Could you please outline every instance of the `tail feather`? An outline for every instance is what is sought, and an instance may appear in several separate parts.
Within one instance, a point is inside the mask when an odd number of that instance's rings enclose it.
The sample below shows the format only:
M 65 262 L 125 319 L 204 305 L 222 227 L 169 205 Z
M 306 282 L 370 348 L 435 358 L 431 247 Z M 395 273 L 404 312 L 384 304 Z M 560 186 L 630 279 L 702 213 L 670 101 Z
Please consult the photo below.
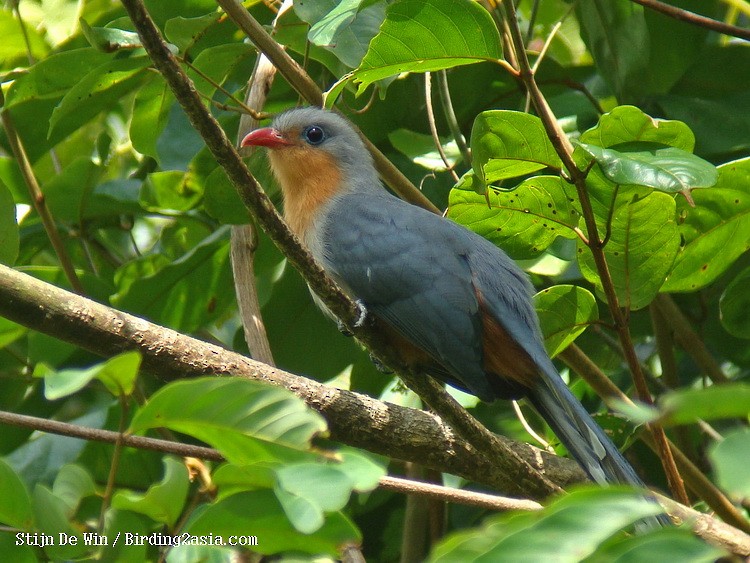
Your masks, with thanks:
M 548 371 L 555 371 L 551 373 L 544 373 L 536 386 L 528 395 L 528 399 L 547 422 L 564 445 L 593 481 L 599 484 L 623 484 L 645 489 L 646 487 L 633 468 L 571 392 L 550 364 Z M 664 514 L 650 519 L 643 523 L 648 528 L 672 524 Z

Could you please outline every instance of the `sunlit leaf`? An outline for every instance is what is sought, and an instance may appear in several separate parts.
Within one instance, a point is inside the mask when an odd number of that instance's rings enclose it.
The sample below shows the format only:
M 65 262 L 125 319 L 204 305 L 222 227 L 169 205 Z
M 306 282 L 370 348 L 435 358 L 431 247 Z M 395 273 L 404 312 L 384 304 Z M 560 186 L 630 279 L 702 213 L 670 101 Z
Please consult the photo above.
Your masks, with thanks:
M 522 112 L 503 110 L 484 111 L 476 117 L 471 133 L 471 145 L 474 171 L 485 184 L 490 184 L 507 179 L 526 175 L 546 168 L 559 169 L 563 166 L 551 143 L 539 118 Z
M 490 190 L 486 196 L 476 193 L 469 174 L 450 193 L 448 217 L 490 240 L 516 259 L 533 258 L 540 255 L 557 237 L 574 238 L 580 215 L 572 206 L 561 178 L 553 176 L 538 176 L 527 179 L 512 191 Z
M 164 477 L 160 482 L 153 484 L 144 494 L 126 490 L 118 490 L 112 498 L 112 506 L 117 509 L 126 510 L 143 514 L 158 522 L 172 526 L 180 515 L 186 500 L 190 484 L 189 480 L 188 471 L 183 462 L 170 457 L 164 457 Z
M 307 457 L 305 453 L 313 436 L 324 431 L 326 426 L 322 417 L 310 409 L 297 397 L 282 389 L 240 378 L 201 378 L 188 381 L 175 382 L 161 389 L 138 411 L 131 424 L 131 432 L 140 432 L 150 428 L 163 426 L 195 437 L 218 449 L 228 460 L 239 464 L 278 459 L 296 460 Z
M 378 34 L 371 42 L 368 50 L 359 67 L 354 74 L 354 78 L 361 82 L 360 91 L 375 81 L 405 72 L 417 72 L 434 71 L 459 65 L 500 59 L 502 55 L 500 38 L 497 28 L 488 12 L 478 4 L 470 0 L 404 0 L 388 5 L 385 19 Z
M 5 460 L 0 459 L 0 497 L 4 499 L 4 502 L 0 503 L 0 522 L 24 530 L 30 530 L 33 522 L 33 517 L 31 499 L 28 491 L 25 485 L 19 476 Z
M 620 305 L 635 310 L 648 305 L 658 293 L 672 266 L 678 251 L 680 241 L 675 219 L 675 203 L 673 198 L 666 194 L 655 192 L 646 197 L 616 208 L 611 223 L 611 235 L 604 248 L 604 252 Z M 586 279 L 595 284 L 598 292 L 603 297 L 602 285 L 595 262 L 590 250 L 583 242 L 579 242 L 579 265 Z
M 134 49 L 143 47 L 137 33 L 115 28 L 91 27 L 82 17 L 79 21 L 82 32 L 91 45 L 98 50 L 104 52 L 114 52 L 123 49 Z
M 598 310 L 595 297 L 586 288 L 570 285 L 556 285 L 542 290 L 534 296 L 534 304 L 538 314 L 547 350 L 551 357 L 556 356 L 569 345 L 586 329 L 588 325 L 598 320 Z
M 695 209 L 682 201 L 678 202 L 679 230 L 683 242 L 663 291 L 691 291 L 704 287 L 715 280 L 731 266 L 740 255 L 750 248 L 750 199 L 744 186 L 750 185 L 750 158 L 726 163 L 718 168 L 719 176 L 716 186 L 708 190 L 699 190 L 694 193 Z
M 731 383 L 702 389 L 688 389 L 673 391 L 660 397 L 658 405 L 665 418 L 665 423 L 676 424 L 687 424 L 695 422 L 699 419 L 708 420 L 727 418 L 745 418 L 750 416 L 750 385 L 739 383 Z

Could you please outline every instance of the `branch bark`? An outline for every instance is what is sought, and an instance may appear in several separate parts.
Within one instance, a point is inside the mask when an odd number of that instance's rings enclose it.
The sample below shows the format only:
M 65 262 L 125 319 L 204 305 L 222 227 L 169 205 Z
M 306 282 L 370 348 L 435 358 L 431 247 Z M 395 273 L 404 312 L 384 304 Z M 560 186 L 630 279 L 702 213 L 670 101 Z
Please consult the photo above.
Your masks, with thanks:
M 506 462 L 507 470 L 498 472 L 498 460 L 489 458 L 459 436 L 436 415 L 379 401 L 360 394 L 327 386 L 315 381 L 277 369 L 215 345 L 201 341 L 71 293 L 0 264 L 0 315 L 28 327 L 106 357 L 128 350 L 138 350 L 143 356 L 143 369 L 165 380 L 212 375 L 244 377 L 283 387 L 297 395 L 326 418 L 332 439 L 397 459 L 416 462 L 436 470 L 455 474 L 507 494 L 542 499 L 550 492 L 544 487 L 529 487 L 527 481 L 537 478 L 524 473 L 531 466 L 560 488 L 586 479 L 576 462 L 500 436 L 495 438 L 516 455 Z

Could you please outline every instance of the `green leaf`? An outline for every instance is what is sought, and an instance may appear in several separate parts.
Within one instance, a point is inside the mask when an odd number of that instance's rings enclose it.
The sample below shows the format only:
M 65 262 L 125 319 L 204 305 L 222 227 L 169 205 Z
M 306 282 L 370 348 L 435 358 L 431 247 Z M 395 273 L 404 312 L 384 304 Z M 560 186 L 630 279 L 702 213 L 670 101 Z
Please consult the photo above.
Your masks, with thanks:
M 171 18 L 166 22 L 164 30 L 167 38 L 176 45 L 179 51 L 185 51 L 193 45 L 198 38 L 205 34 L 206 30 L 210 27 L 215 25 L 219 20 L 221 15 L 218 11 L 197 17 L 189 18 L 179 16 Z
M 545 341 L 545 345 L 550 356 L 554 357 L 566 348 L 586 329 L 588 325 L 598 320 L 598 310 L 595 297 L 586 289 L 578 286 L 570 285 L 556 285 L 543 290 L 534 296 L 534 304 L 538 314 Z
M 26 486 L 19 476 L 7 462 L 0 458 L 0 497 L 3 501 L 0 505 L 0 522 L 24 530 L 31 530 L 33 523 L 33 516 L 31 500 Z
M 594 553 L 598 546 L 626 527 L 641 519 L 660 513 L 662 509 L 655 503 L 634 492 L 613 487 L 604 489 L 585 488 L 576 490 L 554 501 L 543 510 L 530 513 L 511 513 L 501 516 L 487 519 L 481 528 L 454 533 L 441 542 L 428 560 L 435 563 L 460 561 L 464 562 L 483 561 L 554 561 L 558 563 L 578 563 Z
M 373 455 L 353 448 L 344 447 L 338 451 L 338 455 L 342 458 L 342 462 L 339 468 L 346 474 L 347 478 L 351 481 L 353 489 L 359 492 L 368 492 L 377 487 L 379 480 L 387 474 L 386 462 L 382 460 L 378 461 L 373 459 Z
M 490 15 L 484 8 L 470 0 L 402 0 L 388 6 L 385 19 L 377 36 L 370 42 L 370 46 L 359 67 L 354 73 L 354 78 L 361 82 L 360 92 L 375 81 L 405 72 L 419 72 L 434 71 L 482 61 L 496 61 L 502 57 L 500 36 Z
M 163 171 L 149 174 L 140 191 L 140 201 L 143 208 L 149 211 L 162 212 L 166 210 L 177 211 L 187 211 L 195 207 L 202 197 L 202 188 L 195 180 L 194 175 L 189 172 L 173 171 Z
M 586 144 L 592 144 L 603 148 L 607 148 L 626 143 L 640 142 L 661 144 L 681 149 L 688 152 L 692 152 L 695 144 L 695 136 L 688 126 L 684 122 L 673 120 L 655 119 L 646 114 L 637 107 L 624 105 L 616 107 L 611 111 L 604 114 L 600 117 L 597 125 L 581 134 L 580 141 Z
M 608 0 L 591 0 L 576 5 L 576 13 L 581 26 L 581 36 L 594 60 L 598 72 L 621 103 L 636 102 L 640 100 L 649 82 L 648 77 L 649 44 L 648 31 L 641 7 L 622 2 L 612 2 Z
M 290 523 L 277 497 L 269 489 L 250 492 L 240 493 L 223 499 L 209 506 L 188 523 L 185 530 L 194 535 L 211 534 L 227 537 L 231 535 L 246 536 L 251 533 L 256 537 L 257 545 L 252 546 L 253 551 L 263 554 L 270 554 L 286 551 L 296 551 L 309 554 L 321 554 L 338 555 L 340 547 L 346 543 L 360 541 L 360 535 L 355 526 L 342 513 L 334 513 L 327 515 L 324 525 L 314 533 L 309 535 L 299 533 Z
M 708 420 L 727 418 L 746 418 L 750 413 L 750 385 L 739 383 L 724 384 L 703 389 L 688 389 L 673 391 L 659 398 L 658 405 L 663 414 L 665 423 L 670 424 L 690 424 L 699 419 Z
M 41 485 L 37 485 L 34 490 L 33 497 L 33 508 L 38 531 L 51 536 L 56 540 L 52 544 L 45 547 L 45 552 L 50 558 L 67 560 L 76 559 L 82 556 L 88 550 L 80 533 L 72 524 L 66 515 L 67 507 L 64 501 L 56 496 L 47 488 Z M 67 539 L 65 543 L 59 541 L 60 537 Z
M 154 394 L 138 412 L 131 423 L 131 432 L 141 432 L 152 427 L 165 427 L 194 436 L 219 450 L 229 461 L 239 464 L 246 464 L 264 460 L 295 459 L 306 456 L 300 454 L 308 449 L 311 438 L 327 428 L 321 416 L 307 407 L 301 400 L 287 391 L 252 381 L 235 378 L 201 378 L 193 380 L 171 383 Z
M 13 82 L 8 91 L 5 108 L 11 108 L 17 105 L 31 100 L 46 99 L 60 99 L 93 67 L 99 66 L 112 59 L 112 56 L 100 53 L 91 48 L 80 48 L 53 54 L 30 67 L 28 74 L 23 75 Z
M 557 170 L 561 169 L 562 164 L 549 139 L 539 118 L 526 113 L 506 110 L 484 111 L 475 119 L 471 135 L 471 142 L 473 166 L 475 172 L 485 185 L 530 174 L 548 167 Z
M 343 63 L 350 68 L 357 67 L 366 53 L 369 43 L 376 35 L 385 17 L 386 1 L 345 0 L 338 2 L 334 0 L 316 0 L 311 2 L 295 2 L 294 9 L 300 19 L 312 25 L 307 35 L 310 42 L 331 52 Z
M 677 210 L 680 217 L 679 230 L 683 243 L 670 274 L 662 290 L 666 292 L 693 291 L 711 283 L 727 270 L 741 254 L 750 248 L 750 199 L 744 186 L 750 185 L 750 158 L 726 163 L 718 168 L 719 175 L 717 184 L 713 189 L 694 192 L 695 205 L 694 209 L 683 202 L 679 203 Z
M 707 543 L 692 535 L 683 528 L 664 528 L 645 535 L 640 535 L 620 540 L 604 546 L 593 556 L 585 561 L 588 563 L 661 563 L 667 561 L 678 561 L 682 563 L 711 563 L 722 558 L 725 554 L 722 550 Z
M 720 310 L 720 318 L 722 326 L 732 335 L 741 338 L 750 339 L 750 320 L 747 313 L 750 309 L 750 292 L 746 291 L 750 283 L 750 268 L 745 268 L 736 276 L 726 288 L 722 294 L 719 302 Z
M 95 494 L 96 491 L 94 482 L 91 476 L 85 468 L 80 465 L 74 464 L 67 464 L 61 468 L 55 479 L 52 490 L 53 494 L 64 502 L 67 508 L 66 515 L 71 519 L 78 508 L 80 501 L 84 498 Z
M 416 164 L 430 170 L 441 172 L 445 171 L 446 167 L 431 135 L 422 134 L 404 129 L 398 129 L 388 134 L 388 139 L 394 148 L 406 156 Z M 442 147 L 449 163 L 452 167 L 459 160 L 461 156 L 455 141 L 440 140 Z
M 723 441 L 713 444 L 707 453 L 715 470 L 719 486 L 738 497 L 745 498 L 750 497 L 750 473 L 748 469 L 750 465 L 750 428 L 739 428 L 731 431 L 726 434 Z
M 28 64 L 28 57 L 32 56 L 35 60 L 44 58 L 50 48 L 34 27 L 23 21 L 18 21 L 11 10 L 6 8 L 0 11 L 0 35 L 3 39 L 0 43 L 0 62 L 5 67 L 10 68 L 19 64 Z M 30 53 L 27 49 L 27 40 L 30 48 Z
M 155 322 L 186 332 L 190 332 L 223 314 L 234 302 L 229 261 L 229 247 L 226 230 L 220 229 L 207 237 L 181 257 L 155 271 L 143 273 L 140 266 L 145 259 L 126 263 L 118 272 L 116 277 L 120 290 L 110 298 L 113 305 L 136 314 L 147 316 Z
M 67 369 L 56 371 L 43 364 L 38 364 L 33 376 L 45 378 L 45 397 L 49 400 L 56 400 L 73 394 L 83 388 L 93 379 L 99 379 L 114 396 L 128 395 L 132 393 L 140 364 L 140 353 L 134 351 L 123 353 L 104 362 L 85 369 Z
M 12 195 L 6 186 L 0 180 L 0 263 L 12 266 L 17 258 L 19 251 L 20 239 L 18 226 L 16 220 L 16 209 L 14 200 Z
M 252 219 L 248 210 L 222 167 L 218 167 L 206 178 L 203 206 L 207 213 L 223 224 L 247 224 Z
M 83 34 L 91 45 L 98 50 L 107 53 L 115 52 L 121 49 L 136 49 L 142 47 L 139 35 L 135 32 L 123 30 L 115 28 L 91 27 L 85 19 L 80 18 L 79 23 Z
M 604 249 L 605 256 L 620 305 L 635 310 L 642 308 L 649 304 L 657 294 L 671 268 L 679 249 L 680 238 L 675 221 L 675 201 L 670 195 L 655 192 L 642 199 L 635 198 L 631 203 L 619 206 L 615 211 L 611 223 L 611 235 Z M 578 244 L 580 270 L 586 279 L 596 285 L 597 290 L 604 299 L 602 286 L 591 250 L 581 240 Z
M 151 486 L 145 494 L 122 490 L 118 490 L 112 498 L 112 507 L 121 510 L 127 510 L 145 515 L 158 522 L 173 526 L 179 517 L 186 501 L 190 483 L 187 469 L 182 461 L 166 456 L 163 461 L 164 465 L 164 476 L 161 481 Z
M 515 259 L 525 259 L 537 257 L 559 237 L 576 238 L 575 230 L 579 220 L 579 214 L 572 206 L 561 179 L 556 176 L 539 176 L 527 179 L 512 191 L 489 190 L 486 196 L 475 193 L 469 174 L 450 192 L 448 217 L 486 238 L 500 247 Z
M 136 88 L 144 81 L 148 74 L 146 69 L 152 63 L 147 56 L 115 59 L 97 67 L 85 74 L 64 96 L 50 117 L 48 137 L 52 138 L 61 129 L 68 129 L 81 126 L 104 110 L 113 108 L 121 98 Z
M 174 96 L 164 80 L 159 77 L 151 80 L 139 90 L 136 96 L 129 133 L 134 149 L 157 160 L 157 140 L 166 126 L 170 108 L 174 102 Z
M 200 52 L 193 63 L 193 67 L 201 72 L 202 76 L 192 69 L 188 69 L 188 75 L 194 82 L 198 91 L 208 97 L 212 97 L 216 90 L 216 84 L 223 85 L 228 77 L 235 69 L 239 65 L 255 56 L 257 51 L 252 45 L 243 43 L 230 43 L 207 48 Z M 205 77 L 210 78 L 213 82 L 208 81 Z
M 618 185 L 636 185 L 649 187 L 667 193 L 682 193 L 691 202 L 690 193 L 693 189 L 710 187 L 716 184 L 718 177 L 718 172 L 712 164 L 692 154 L 677 148 L 641 142 L 616 145 L 617 149 L 612 148 L 606 149 L 589 144 L 579 143 L 580 147 L 596 160 L 607 178 Z

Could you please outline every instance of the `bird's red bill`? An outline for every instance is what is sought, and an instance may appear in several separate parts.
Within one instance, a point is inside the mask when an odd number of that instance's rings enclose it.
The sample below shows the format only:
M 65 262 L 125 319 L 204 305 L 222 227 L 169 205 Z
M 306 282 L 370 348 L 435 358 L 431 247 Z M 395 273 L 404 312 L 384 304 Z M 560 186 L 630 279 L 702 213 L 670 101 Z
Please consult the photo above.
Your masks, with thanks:
M 240 144 L 241 147 L 252 146 L 260 146 L 273 149 L 291 145 L 292 143 L 283 136 L 278 130 L 268 127 L 270 128 L 265 128 L 257 129 L 251 132 L 243 138 Z

